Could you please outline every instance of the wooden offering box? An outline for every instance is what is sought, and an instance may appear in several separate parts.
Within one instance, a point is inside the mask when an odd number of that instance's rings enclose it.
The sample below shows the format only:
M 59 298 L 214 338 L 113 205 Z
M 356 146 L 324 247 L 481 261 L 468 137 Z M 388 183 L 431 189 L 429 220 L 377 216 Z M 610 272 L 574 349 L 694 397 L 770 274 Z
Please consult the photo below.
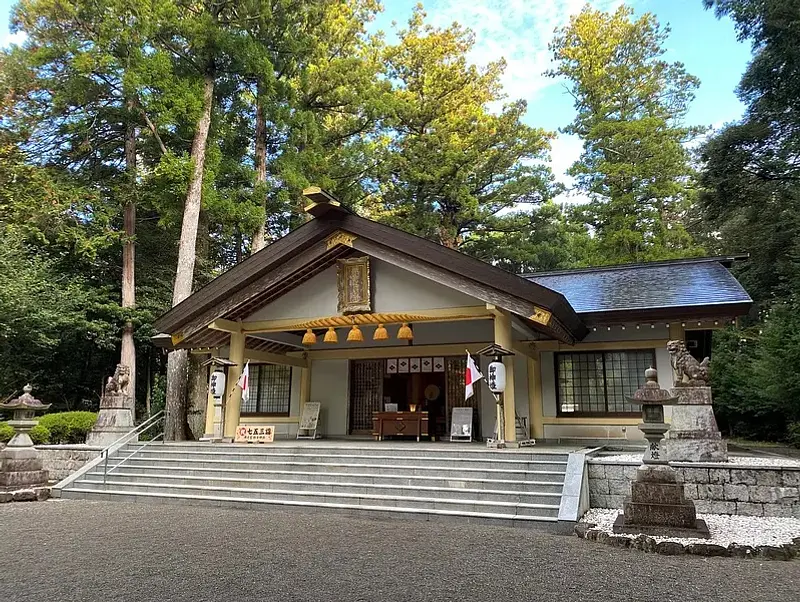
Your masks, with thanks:
M 378 440 L 383 440 L 384 437 L 391 436 L 407 436 L 416 437 L 417 442 L 422 437 L 429 437 L 428 424 L 428 412 L 405 412 L 373 412 L 373 436 Z

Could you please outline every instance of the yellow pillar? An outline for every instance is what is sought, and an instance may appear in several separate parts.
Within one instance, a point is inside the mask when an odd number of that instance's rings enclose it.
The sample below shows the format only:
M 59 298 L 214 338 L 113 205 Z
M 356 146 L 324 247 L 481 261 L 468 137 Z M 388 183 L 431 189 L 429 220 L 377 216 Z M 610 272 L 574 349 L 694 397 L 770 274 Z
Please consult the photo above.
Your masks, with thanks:
M 505 442 L 516 442 L 516 417 L 515 394 L 514 361 L 514 356 L 507 356 L 502 359 L 506 369 L 506 387 L 503 395 L 505 430 Z M 512 350 L 513 344 L 511 317 L 506 311 L 499 310 L 495 313 L 494 322 L 494 333 L 495 343 L 508 350 Z
M 301 370 L 300 402 L 300 411 L 302 415 L 302 405 L 310 401 L 311 377 L 311 372 L 312 360 L 308 359 L 308 367 L 304 368 L 300 368 Z
M 230 366 L 228 372 L 226 386 L 227 392 L 224 409 L 224 429 L 223 436 L 226 438 L 233 438 L 240 419 L 241 393 L 241 388 L 236 385 L 242 372 L 244 366 L 245 342 L 246 335 L 243 333 L 231 333 L 230 338 L 230 344 L 229 359 L 236 364 Z
M 532 438 L 544 438 L 543 417 L 543 407 L 541 373 L 541 352 L 534 350 L 534 357 L 528 357 L 529 395 L 529 408 L 531 435 Z

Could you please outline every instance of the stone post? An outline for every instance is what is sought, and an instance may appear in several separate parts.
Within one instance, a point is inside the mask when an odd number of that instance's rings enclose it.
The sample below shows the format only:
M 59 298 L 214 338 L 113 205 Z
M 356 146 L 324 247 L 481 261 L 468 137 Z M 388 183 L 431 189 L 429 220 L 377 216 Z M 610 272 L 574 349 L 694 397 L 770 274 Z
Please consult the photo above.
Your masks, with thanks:
M 86 443 L 92 446 L 105 447 L 113 443 L 133 429 L 133 418 L 130 408 L 133 402 L 129 393 L 130 373 L 129 367 L 118 363 L 114 376 L 108 378 L 101 401 L 97 421 L 87 437 Z
M 682 340 L 675 340 L 667 342 L 675 378 L 671 393 L 676 399 L 676 405 L 673 406 L 671 427 L 667 435 L 666 450 L 669 461 L 686 462 L 727 462 L 727 443 L 723 441 L 716 421 L 712 406 L 712 393 L 709 385 L 710 371 L 708 357 L 701 363 L 691 356 Z

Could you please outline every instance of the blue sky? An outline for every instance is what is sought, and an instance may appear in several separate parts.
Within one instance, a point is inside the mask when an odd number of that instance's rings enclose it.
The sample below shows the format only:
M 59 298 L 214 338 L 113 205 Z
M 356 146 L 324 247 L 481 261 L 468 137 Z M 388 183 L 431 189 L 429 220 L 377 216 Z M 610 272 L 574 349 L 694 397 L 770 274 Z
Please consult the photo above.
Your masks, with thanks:
M 570 15 L 580 11 L 585 0 L 429 0 L 424 3 L 430 22 L 444 27 L 456 20 L 476 33 L 476 45 L 471 58 L 478 64 L 504 57 L 508 64 L 504 78 L 505 89 L 509 97 L 526 99 L 528 103 L 528 124 L 554 131 L 570 122 L 574 115 L 571 100 L 564 91 L 562 82 L 541 76 L 551 64 L 547 47 L 555 28 L 566 23 Z M 669 60 L 684 62 L 688 72 L 700 78 L 701 84 L 687 118 L 687 123 L 718 127 L 741 116 L 743 107 L 736 97 L 734 90 L 751 56 L 749 45 L 737 42 L 732 24 L 728 19 L 717 20 L 712 13 L 703 9 L 702 0 L 629 0 L 637 14 L 653 12 L 662 24 L 669 24 L 672 32 L 667 42 Z M 384 12 L 370 28 L 383 30 L 391 37 L 393 21 L 404 24 L 418 0 L 383 0 Z M 559 178 L 580 153 L 581 143 L 576 138 L 560 135 L 552 145 L 552 168 Z M 8 33 L 8 17 L 13 1 L 0 0 L 0 45 L 20 40 Z M 604 10 L 613 10 L 620 4 L 620 0 L 593 0 L 589 3 Z

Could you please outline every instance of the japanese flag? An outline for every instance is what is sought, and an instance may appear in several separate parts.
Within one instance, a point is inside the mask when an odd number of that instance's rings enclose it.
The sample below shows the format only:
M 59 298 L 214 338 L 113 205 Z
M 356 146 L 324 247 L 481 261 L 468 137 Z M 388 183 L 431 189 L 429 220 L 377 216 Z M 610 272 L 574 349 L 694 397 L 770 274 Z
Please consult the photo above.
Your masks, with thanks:
M 483 377 L 469 353 L 467 351 L 467 361 L 465 379 L 465 401 L 472 397 L 474 393 L 473 384 Z
M 248 400 L 249 390 L 249 360 L 245 365 L 241 374 L 236 384 L 242 389 L 242 401 L 246 402 Z

